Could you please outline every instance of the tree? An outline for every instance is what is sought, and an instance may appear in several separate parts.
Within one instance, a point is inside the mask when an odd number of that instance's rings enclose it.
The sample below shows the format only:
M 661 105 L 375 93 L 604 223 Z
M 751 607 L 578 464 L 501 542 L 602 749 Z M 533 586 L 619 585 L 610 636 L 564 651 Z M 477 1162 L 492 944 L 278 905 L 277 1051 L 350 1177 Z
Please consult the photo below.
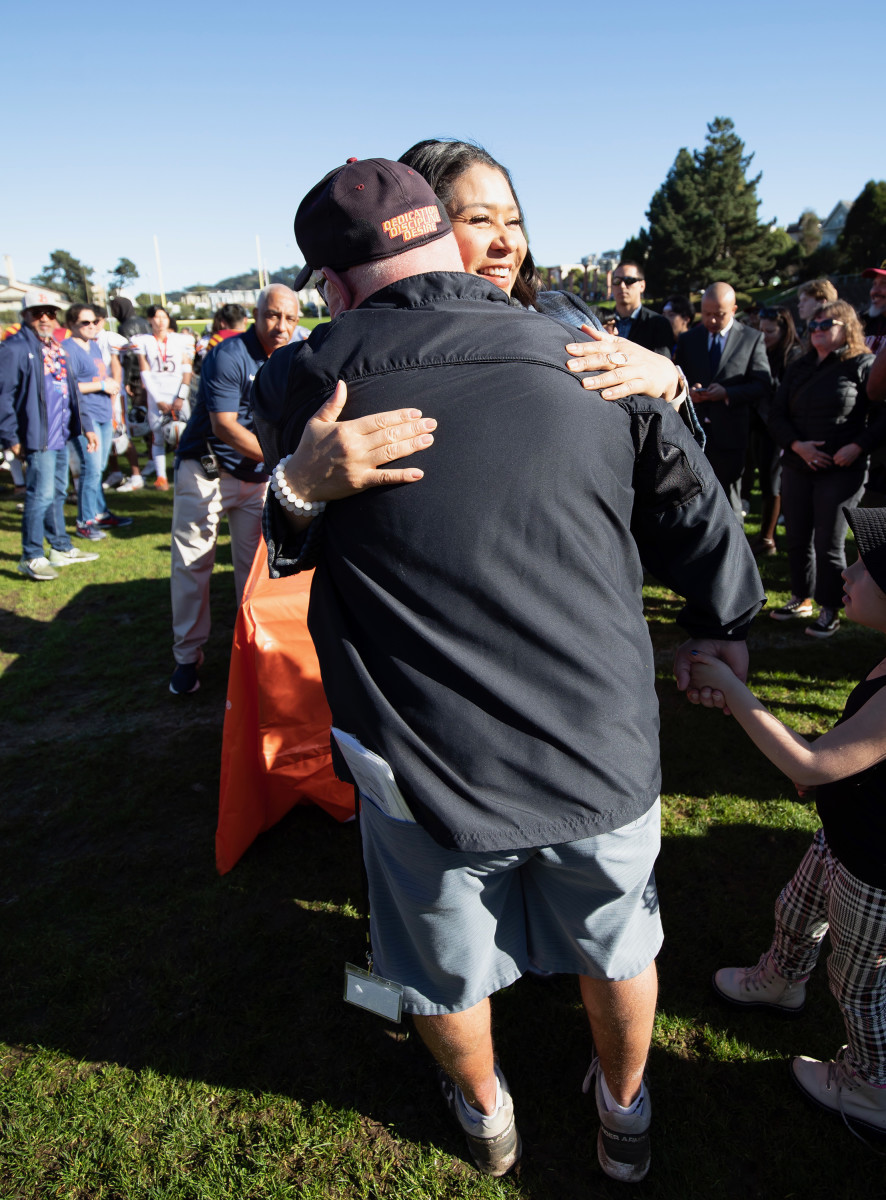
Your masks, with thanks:
M 720 280 L 742 289 L 754 286 L 762 275 L 772 268 L 775 256 L 769 229 L 758 222 L 757 211 L 760 203 L 755 191 L 762 174 L 748 180 L 745 176 L 754 156 L 744 154 L 744 144 L 735 133 L 733 122 L 727 118 L 716 118 L 708 126 L 707 144 L 702 152 L 695 152 L 694 157 L 699 173 L 701 195 L 711 219 L 713 252 L 702 269 L 702 283 L 707 284 Z
M 50 262 L 39 275 L 34 277 L 33 282 L 52 288 L 60 292 L 71 302 L 89 302 L 93 268 L 84 264 L 65 250 L 56 250 L 50 253 Z
M 642 227 L 638 235 L 628 238 L 623 247 L 619 258 L 621 262 L 634 263 L 641 267 L 645 274 L 649 250 L 649 238 L 646 229 Z
M 768 283 L 776 278 L 782 281 L 789 279 L 797 274 L 801 260 L 801 247 L 783 227 L 777 227 L 770 231 L 771 246 L 774 254 L 773 266 L 770 271 L 764 273 L 764 281 Z
M 812 210 L 806 208 L 801 215 L 799 222 L 799 233 L 798 242 L 802 255 L 806 257 L 813 253 L 818 247 L 821 241 L 821 223 L 816 213 Z
M 886 256 L 886 181 L 876 182 L 870 179 L 854 202 L 838 241 L 838 245 L 847 267 L 856 270 L 862 270 L 873 265 L 878 265 Z
M 139 277 L 139 271 L 132 261 L 125 257 L 120 257 L 116 266 L 111 274 L 110 285 L 115 291 L 118 291 L 126 286 L 129 281 L 133 281 Z
M 704 264 L 710 261 L 713 237 L 712 222 L 701 195 L 699 171 L 694 158 L 686 148 L 681 148 L 663 184 L 653 196 L 646 214 L 649 221 L 647 269 L 648 291 L 661 295 L 677 291 L 687 294 L 699 285 Z
M 725 281 L 740 289 L 752 286 L 773 268 L 777 248 L 767 227 L 758 223 L 756 187 L 761 175 L 748 180 L 746 173 L 754 156 L 744 154 L 744 146 L 729 118 L 715 118 L 708 126 L 706 145 L 702 151 L 681 148 L 662 186 L 654 193 L 646 214 L 649 227 L 640 231 L 640 239 L 647 238 L 646 273 L 650 292 L 661 295 L 670 291 L 691 292 L 715 281 Z

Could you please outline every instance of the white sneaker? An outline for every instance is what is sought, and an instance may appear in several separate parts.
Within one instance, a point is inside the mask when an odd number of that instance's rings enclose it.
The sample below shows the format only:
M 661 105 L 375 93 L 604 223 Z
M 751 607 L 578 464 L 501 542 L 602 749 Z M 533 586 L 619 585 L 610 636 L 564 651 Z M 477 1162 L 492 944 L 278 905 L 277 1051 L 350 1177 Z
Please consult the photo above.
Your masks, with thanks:
M 112 472 L 103 483 L 102 486 L 103 490 L 110 490 L 114 489 L 123 482 L 123 472 L 119 471 Z
M 712 986 L 718 995 L 729 1002 L 744 1007 L 776 1010 L 787 1016 L 799 1016 L 805 1005 L 806 981 L 790 981 L 778 974 L 771 962 L 771 955 L 768 950 L 753 968 L 724 968 L 716 971 L 712 979 Z
M 129 493 L 134 491 L 143 489 L 145 485 L 143 477 L 139 474 L 127 479 L 116 488 L 118 493 Z
M 648 1173 L 651 1162 L 650 1126 L 651 1122 L 651 1102 L 647 1085 L 644 1079 L 642 1096 L 635 1111 L 624 1113 L 608 1108 L 602 1089 L 603 1072 L 597 1056 L 592 1061 L 581 1089 L 585 1094 L 593 1087 L 600 1125 L 597 1141 L 598 1160 L 604 1173 L 611 1178 L 624 1182 L 640 1182 Z
M 83 552 L 79 548 L 72 546 L 70 550 L 64 552 L 54 549 L 50 549 L 49 564 L 53 567 L 61 567 L 69 565 L 97 560 L 100 556 L 93 552 Z
M 36 581 L 47 581 L 58 578 L 58 573 L 50 564 L 46 557 L 41 556 L 28 560 L 23 557 L 18 564 L 17 568 L 20 573 Z
M 878 1133 L 886 1133 L 886 1088 L 875 1087 L 863 1081 L 844 1061 L 845 1045 L 838 1053 L 835 1060 L 824 1062 L 803 1056 L 794 1058 L 791 1067 L 793 1078 L 803 1093 L 811 1100 L 826 1110 L 840 1114 L 853 1132 L 850 1122 L 854 1122 Z
M 494 1069 L 498 1080 L 499 1107 L 493 1115 L 472 1117 L 469 1113 L 461 1090 L 449 1077 L 442 1068 L 438 1066 L 438 1078 L 445 1103 L 456 1119 L 467 1140 L 469 1150 L 476 1166 L 482 1173 L 496 1177 L 504 1175 L 519 1161 L 522 1151 L 521 1139 L 515 1125 L 513 1101 L 505 1078 L 496 1064 Z

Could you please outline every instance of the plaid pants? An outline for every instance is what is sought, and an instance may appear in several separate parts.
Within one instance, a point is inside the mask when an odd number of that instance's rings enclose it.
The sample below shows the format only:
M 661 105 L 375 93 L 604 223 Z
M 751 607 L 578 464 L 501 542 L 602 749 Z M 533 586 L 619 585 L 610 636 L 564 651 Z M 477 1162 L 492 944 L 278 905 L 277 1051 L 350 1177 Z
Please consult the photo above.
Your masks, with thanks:
M 779 896 L 775 906 L 776 929 L 771 951 L 774 967 L 789 981 L 803 980 L 815 967 L 825 934 L 830 930 L 831 952 L 826 961 L 830 988 L 842 1011 L 847 1034 L 846 1062 L 868 1083 L 886 1087 L 886 892 L 856 879 L 831 853 L 821 828 L 796 872 Z

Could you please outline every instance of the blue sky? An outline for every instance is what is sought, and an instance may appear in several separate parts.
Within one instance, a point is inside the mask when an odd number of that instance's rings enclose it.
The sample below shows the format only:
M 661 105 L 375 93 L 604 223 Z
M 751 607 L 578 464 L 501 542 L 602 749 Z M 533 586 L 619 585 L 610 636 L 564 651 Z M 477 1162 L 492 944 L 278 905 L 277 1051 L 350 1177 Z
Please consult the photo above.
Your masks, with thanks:
M 159 238 L 166 290 L 216 279 L 254 267 L 256 233 L 269 268 L 300 261 L 291 223 L 299 199 L 327 170 L 353 155 L 398 157 L 412 142 L 435 135 L 477 139 L 510 168 L 526 213 L 533 252 L 538 264 L 575 261 L 586 253 L 620 246 L 644 221 L 645 210 L 681 146 L 700 147 L 713 116 L 730 116 L 760 172 L 761 217 L 787 223 L 809 206 L 824 217 L 839 198 L 853 199 L 868 179 L 886 176 L 877 58 L 884 31 L 883 0 L 779 5 L 751 0 L 721 7 L 641 1 L 632 5 L 451 3 L 432 7 L 398 1 L 188 5 L 160 0 L 136 7 L 95 4 L 87 9 L 49 1 L 7 7 L 1 23 L 7 76 L 20 80 L 17 118 L 8 111 L 3 130 L 5 178 L 0 206 L 0 255 L 11 255 L 18 278 L 30 278 L 61 247 L 93 266 L 101 280 L 123 254 L 138 264 L 144 289 L 157 290 L 153 237 Z

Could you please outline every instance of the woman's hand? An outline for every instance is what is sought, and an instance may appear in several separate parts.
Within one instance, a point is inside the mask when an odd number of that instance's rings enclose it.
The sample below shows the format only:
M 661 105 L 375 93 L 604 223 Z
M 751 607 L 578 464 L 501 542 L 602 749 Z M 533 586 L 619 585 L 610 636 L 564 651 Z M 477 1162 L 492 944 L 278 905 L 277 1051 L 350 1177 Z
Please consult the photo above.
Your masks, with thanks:
M 330 501 L 347 497 L 374 486 L 415 482 L 424 476 L 419 468 L 388 468 L 389 464 L 429 447 L 434 441 L 432 433 L 438 423 L 432 418 L 424 418 L 418 409 L 406 409 L 379 413 L 347 421 L 338 420 L 347 399 L 346 384 L 340 380 L 333 395 L 308 422 L 298 446 L 285 468 L 286 478 L 298 497 L 311 501 Z
M 681 378 L 672 361 L 629 340 L 598 331 L 585 324 L 582 329 L 592 340 L 588 342 L 567 344 L 566 353 L 574 356 L 567 361 L 567 368 L 576 372 L 600 370 L 605 373 L 580 381 L 586 389 L 599 391 L 603 399 L 611 401 L 632 395 L 644 395 L 672 402 L 681 391 Z
M 861 446 L 856 443 L 849 443 L 839 448 L 835 453 L 832 460 L 834 465 L 838 467 L 847 467 L 854 463 L 862 452 Z
M 812 470 L 827 469 L 834 465 L 834 459 L 828 454 L 819 449 L 824 445 L 824 441 L 802 441 L 796 440 L 791 445 L 791 449 L 809 465 Z

